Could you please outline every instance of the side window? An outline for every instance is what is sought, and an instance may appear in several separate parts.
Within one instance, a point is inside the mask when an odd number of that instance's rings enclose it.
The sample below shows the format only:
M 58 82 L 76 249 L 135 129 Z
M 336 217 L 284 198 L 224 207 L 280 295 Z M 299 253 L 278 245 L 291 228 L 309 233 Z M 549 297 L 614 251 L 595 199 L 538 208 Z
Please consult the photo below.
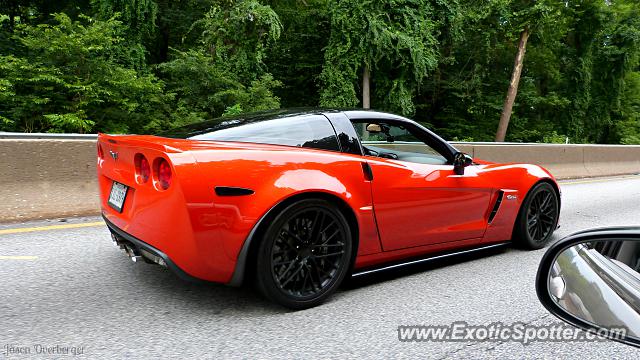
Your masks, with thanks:
M 361 122 L 354 122 L 354 126 L 361 140 L 366 155 L 416 163 L 440 165 L 447 164 L 447 159 L 429 145 L 418 138 L 410 129 L 402 127 L 401 125 L 389 124 L 382 122 L 375 122 L 371 123 L 365 121 Z
M 340 151 L 336 134 L 331 124 L 328 119 L 321 115 L 305 115 L 301 116 L 289 117 L 244 124 L 238 126 L 225 128 L 194 136 L 190 139 L 244 142 L 270 144 L 312 148 L 335 151 Z

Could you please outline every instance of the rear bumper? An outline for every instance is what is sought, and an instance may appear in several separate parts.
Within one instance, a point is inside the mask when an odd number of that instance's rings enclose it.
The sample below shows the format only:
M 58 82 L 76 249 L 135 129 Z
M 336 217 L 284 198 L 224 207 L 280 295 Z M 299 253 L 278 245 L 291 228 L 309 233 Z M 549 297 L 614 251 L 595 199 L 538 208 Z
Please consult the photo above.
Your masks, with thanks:
M 136 251 L 136 253 L 153 261 L 153 259 L 149 259 L 149 255 L 162 259 L 165 266 L 181 279 L 187 281 L 200 283 L 205 281 L 190 275 L 183 270 L 172 261 L 166 254 L 152 246 L 124 231 L 116 226 L 103 216 L 103 218 L 115 241 L 119 244 L 127 245 Z

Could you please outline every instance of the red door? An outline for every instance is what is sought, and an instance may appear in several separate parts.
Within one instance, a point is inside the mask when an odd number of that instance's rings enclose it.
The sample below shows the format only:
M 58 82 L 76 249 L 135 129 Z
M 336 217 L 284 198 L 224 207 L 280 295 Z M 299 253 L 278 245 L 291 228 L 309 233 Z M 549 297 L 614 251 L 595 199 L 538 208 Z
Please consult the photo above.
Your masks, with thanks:
M 477 238 L 481 238 L 486 231 L 492 188 L 479 186 L 481 174 L 475 165 L 467 167 L 464 175 L 454 175 L 453 165 L 437 165 L 368 157 L 367 160 L 371 167 L 373 175 L 372 185 L 374 209 L 384 251 Z

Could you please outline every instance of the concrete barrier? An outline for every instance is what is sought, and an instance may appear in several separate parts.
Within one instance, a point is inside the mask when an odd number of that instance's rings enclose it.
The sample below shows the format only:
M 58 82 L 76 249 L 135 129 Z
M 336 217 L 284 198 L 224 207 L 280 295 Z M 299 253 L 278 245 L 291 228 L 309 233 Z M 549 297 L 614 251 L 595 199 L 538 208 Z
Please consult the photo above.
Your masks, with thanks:
M 537 145 L 533 144 L 513 145 L 502 145 L 472 144 L 474 158 L 501 163 L 533 163 L 538 164 L 546 168 L 557 178 L 569 178 L 586 177 L 590 176 L 585 167 L 584 160 L 584 151 L 582 146 L 554 145 Z
M 99 207 L 96 176 L 96 141 L 94 135 L 93 139 L 79 140 L 61 138 L 57 139 L 0 139 L 0 222 L 12 222 L 33 219 L 97 214 Z
M 581 144 L 522 144 L 506 143 L 502 144 L 492 143 L 454 143 L 454 145 L 476 158 L 499 163 L 532 163 L 540 165 L 546 168 L 558 179 L 563 179 L 636 174 L 640 173 L 640 146 L 632 145 L 603 145 Z
M 640 173 L 640 146 L 583 146 L 584 162 L 588 176 L 605 176 L 617 174 L 628 174 L 632 173 L 636 174 Z
M 0 133 L 0 208 L 0 222 L 11 222 L 33 219 L 98 214 L 99 210 L 95 164 L 96 135 L 68 134 L 24 134 Z M 509 163 L 514 162 L 539 164 L 546 168 L 559 179 L 635 174 L 640 173 L 640 146 L 603 145 L 484 143 L 452 143 L 460 150 L 480 159 L 494 162 Z

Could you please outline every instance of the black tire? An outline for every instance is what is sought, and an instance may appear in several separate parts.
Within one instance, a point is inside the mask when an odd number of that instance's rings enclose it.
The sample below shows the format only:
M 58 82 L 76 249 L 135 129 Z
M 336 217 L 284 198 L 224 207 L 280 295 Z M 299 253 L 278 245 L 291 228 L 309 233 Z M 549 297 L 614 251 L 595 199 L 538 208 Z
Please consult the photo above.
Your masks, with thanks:
M 546 182 L 542 182 L 533 187 L 527 195 L 520 209 L 514 228 L 514 243 L 522 248 L 535 250 L 540 249 L 547 245 L 557 227 L 560 209 L 558 196 L 552 185 Z
M 328 201 L 317 199 L 305 199 L 290 205 L 277 215 L 264 234 L 258 250 L 255 279 L 259 290 L 264 296 L 272 301 L 288 308 L 298 310 L 317 306 L 333 294 L 341 283 L 350 269 L 353 247 L 352 235 L 347 220 L 337 207 Z

